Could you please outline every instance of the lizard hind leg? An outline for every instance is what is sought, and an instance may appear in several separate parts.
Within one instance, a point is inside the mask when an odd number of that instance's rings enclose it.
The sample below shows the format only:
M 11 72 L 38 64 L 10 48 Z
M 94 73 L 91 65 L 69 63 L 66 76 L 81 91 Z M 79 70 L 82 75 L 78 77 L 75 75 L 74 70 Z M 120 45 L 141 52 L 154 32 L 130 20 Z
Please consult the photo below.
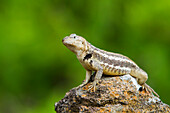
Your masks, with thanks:
M 131 76 L 135 77 L 138 83 L 138 84 L 142 85 L 145 84 L 146 80 L 147 82 L 148 77 L 147 73 L 141 69 L 140 68 L 138 69 L 132 69 L 130 73 Z
M 147 81 L 148 77 L 147 73 L 141 69 L 140 68 L 138 69 L 131 70 L 131 71 L 130 75 L 136 78 L 136 79 L 138 83 L 138 84 L 142 85 L 142 89 L 143 89 L 148 93 L 152 93 L 153 92 L 158 98 L 159 96 L 150 86 L 145 83 Z

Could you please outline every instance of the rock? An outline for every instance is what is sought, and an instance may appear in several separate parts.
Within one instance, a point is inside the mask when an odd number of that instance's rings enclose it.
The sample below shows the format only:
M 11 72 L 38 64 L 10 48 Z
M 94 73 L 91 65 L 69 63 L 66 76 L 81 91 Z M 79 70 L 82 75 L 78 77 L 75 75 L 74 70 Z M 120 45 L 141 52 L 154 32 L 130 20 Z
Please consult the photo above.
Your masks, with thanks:
M 124 76 L 104 77 L 101 79 L 96 87 L 96 91 L 94 92 L 93 88 L 90 90 L 88 90 L 88 87 L 93 84 L 90 82 L 83 87 L 79 87 L 71 89 L 70 91 L 66 93 L 65 97 L 58 102 L 55 103 L 55 110 L 57 113 L 66 112 L 103 112 L 107 113 L 124 112 L 139 112 L 137 113 L 144 112 L 170 112 L 170 107 L 166 104 L 163 103 L 159 98 L 155 96 L 151 93 L 147 92 L 144 89 L 143 91 L 139 90 L 141 86 L 137 84 L 136 80 L 132 77 L 129 75 L 122 75 Z

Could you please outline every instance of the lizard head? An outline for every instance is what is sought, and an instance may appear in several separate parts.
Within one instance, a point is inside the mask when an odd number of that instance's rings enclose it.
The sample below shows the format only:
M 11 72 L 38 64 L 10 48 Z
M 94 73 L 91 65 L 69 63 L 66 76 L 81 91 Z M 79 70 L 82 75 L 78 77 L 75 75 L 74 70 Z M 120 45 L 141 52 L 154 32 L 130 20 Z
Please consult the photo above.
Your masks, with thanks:
M 75 34 L 71 34 L 70 36 L 66 36 L 62 41 L 65 46 L 69 49 L 76 54 L 81 54 L 82 52 L 87 50 L 87 41 L 82 37 Z

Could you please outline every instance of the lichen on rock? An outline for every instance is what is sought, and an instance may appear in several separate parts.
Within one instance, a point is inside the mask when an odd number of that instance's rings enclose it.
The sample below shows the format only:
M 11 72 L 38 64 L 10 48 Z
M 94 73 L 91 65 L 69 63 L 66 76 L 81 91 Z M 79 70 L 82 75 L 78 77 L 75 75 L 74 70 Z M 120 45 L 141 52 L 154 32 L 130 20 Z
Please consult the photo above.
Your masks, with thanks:
M 166 104 L 163 103 L 159 98 L 155 96 L 151 93 L 146 92 L 145 90 L 139 91 L 140 86 L 132 76 L 128 75 L 124 75 L 122 76 L 106 77 L 102 77 L 102 78 L 99 82 L 96 87 L 96 91 L 94 92 L 93 88 L 90 90 L 88 90 L 88 87 L 93 84 L 91 82 L 82 87 L 79 87 L 71 89 L 70 91 L 66 93 L 65 97 L 55 104 L 55 110 L 57 113 L 64 112 L 109 112 L 139 112 L 170 112 L 170 107 Z

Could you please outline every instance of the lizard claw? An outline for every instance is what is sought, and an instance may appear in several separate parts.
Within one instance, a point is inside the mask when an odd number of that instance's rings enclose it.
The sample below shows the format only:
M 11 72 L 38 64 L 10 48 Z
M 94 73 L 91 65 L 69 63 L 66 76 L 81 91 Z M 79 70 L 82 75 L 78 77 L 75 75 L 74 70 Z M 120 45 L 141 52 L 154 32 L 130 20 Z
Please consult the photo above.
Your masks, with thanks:
M 145 83 L 142 87 L 144 88 L 147 93 L 154 93 L 159 99 L 159 96 L 150 86 Z
M 88 83 L 87 82 L 83 82 L 82 84 L 77 87 L 78 88 L 76 89 L 81 88 L 85 85 Z
M 92 85 L 91 84 L 88 88 L 88 92 L 89 91 L 94 87 L 94 91 L 95 91 L 95 87 Z
M 98 80 L 94 80 L 96 81 L 93 81 L 92 85 L 89 87 L 88 91 L 90 91 L 93 87 L 94 89 L 94 93 L 96 90 L 96 85 L 98 82 Z
M 150 89 L 147 87 L 145 86 L 147 85 L 141 85 L 143 86 L 139 88 L 139 91 L 143 91 L 143 90 L 147 93 L 151 93 Z

